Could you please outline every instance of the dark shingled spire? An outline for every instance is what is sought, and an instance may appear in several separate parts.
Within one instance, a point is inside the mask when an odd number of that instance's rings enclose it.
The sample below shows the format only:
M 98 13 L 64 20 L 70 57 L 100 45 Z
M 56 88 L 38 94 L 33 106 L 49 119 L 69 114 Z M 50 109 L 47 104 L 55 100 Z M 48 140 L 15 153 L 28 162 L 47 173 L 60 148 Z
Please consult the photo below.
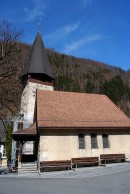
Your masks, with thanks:
M 33 44 L 33 45 L 30 58 L 28 63 L 23 72 L 23 76 L 27 75 L 31 75 L 35 77 L 36 75 L 36 77 L 40 76 L 38 77 L 45 79 L 43 78 L 48 78 L 54 80 L 53 72 L 52 71 L 48 58 L 44 45 L 41 34 L 40 33 L 39 31 Z

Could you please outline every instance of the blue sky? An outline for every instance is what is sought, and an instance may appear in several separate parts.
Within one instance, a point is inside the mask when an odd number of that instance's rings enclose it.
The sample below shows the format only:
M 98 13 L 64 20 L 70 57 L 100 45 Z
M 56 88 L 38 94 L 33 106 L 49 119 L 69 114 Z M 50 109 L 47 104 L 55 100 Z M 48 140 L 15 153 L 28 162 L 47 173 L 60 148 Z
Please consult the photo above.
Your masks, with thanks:
M 63 53 L 83 58 L 87 58 L 95 60 L 106 63 L 111 65 L 120 67 L 125 70 L 130 69 L 130 0 L 24 0 L 20 1 L 16 0 L 5 0 L 1 1 L 0 10 L 0 20 L 5 19 L 9 20 L 13 25 L 19 29 L 23 29 L 25 33 L 22 41 L 32 44 L 38 31 L 39 18 L 42 17 L 42 25 L 40 30 L 43 37 L 44 43 L 46 48 L 52 48 L 57 51 Z

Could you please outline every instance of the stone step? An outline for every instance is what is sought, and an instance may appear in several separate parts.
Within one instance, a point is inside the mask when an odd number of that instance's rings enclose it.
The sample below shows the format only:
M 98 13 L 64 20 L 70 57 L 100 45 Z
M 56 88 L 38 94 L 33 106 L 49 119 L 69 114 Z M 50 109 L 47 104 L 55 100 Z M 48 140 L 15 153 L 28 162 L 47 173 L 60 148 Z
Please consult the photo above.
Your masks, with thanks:
M 37 168 L 37 165 L 36 165 L 30 166 L 32 165 L 28 166 L 27 165 L 25 166 L 22 165 L 21 168 Z
M 38 164 L 33 162 L 34 163 L 27 162 L 29 163 L 21 163 L 22 166 L 33 166 Z
M 21 163 L 21 166 L 18 167 L 18 175 L 31 174 L 38 173 L 37 164 L 38 163 Z
M 35 168 L 28 168 L 30 169 L 25 168 L 27 169 L 23 168 L 18 168 L 18 171 L 31 171 L 29 172 L 33 171 L 37 171 L 37 168 L 33 169 Z

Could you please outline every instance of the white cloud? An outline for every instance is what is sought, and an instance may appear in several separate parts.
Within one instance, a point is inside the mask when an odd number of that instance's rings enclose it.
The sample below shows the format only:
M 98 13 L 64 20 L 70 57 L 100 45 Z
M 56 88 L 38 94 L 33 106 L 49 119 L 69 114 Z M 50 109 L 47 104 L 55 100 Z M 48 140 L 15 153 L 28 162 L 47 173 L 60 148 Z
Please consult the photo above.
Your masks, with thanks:
M 87 5 L 92 3 L 94 1 L 92 0 L 83 0 L 81 1 L 82 5 L 82 8 L 85 8 Z
M 74 31 L 76 31 L 78 28 L 80 24 L 79 20 L 77 23 L 71 24 L 57 28 L 54 32 L 46 36 L 47 43 L 48 42 L 53 42 L 53 43 L 58 41 L 58 40 L 62 39 L 66 37 Z
M 44 1 L 42 0 L 33 0 L 33 7 L 31 8 L 24 8 L 24 12 L 25 12 L 27 16 L 26 21 L 30 21 L 36 18 L 37 17 L 39 17 L 43 15 L 44 10 L 46 7 L 46 5 Z
M 64 33 L 64 34 L 68 34 L 72 32 L 73 31 L 74 31 L 79 27 L 80 23 L 81 22 L 77 22 L 77 23 L 66 26 L 60 29 L 60 31 Z
M 102 38 L 102 36 L 98 35 L 91 35 L 93 36 L 86 37 L 79 40 L 73 42 L 65 46 L 64 51 L 64 53 L 69 54 L 75 50 L 76 50 L 82 47 L 88 43 L 91 42 L 99 40 L 103 39 Z

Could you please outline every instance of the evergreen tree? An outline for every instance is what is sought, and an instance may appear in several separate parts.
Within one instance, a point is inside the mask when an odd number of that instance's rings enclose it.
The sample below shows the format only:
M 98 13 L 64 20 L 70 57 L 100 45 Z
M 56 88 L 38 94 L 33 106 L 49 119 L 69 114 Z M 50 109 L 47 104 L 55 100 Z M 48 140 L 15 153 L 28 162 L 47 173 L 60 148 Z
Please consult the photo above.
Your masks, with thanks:
M 11 135 L 13 131 L 13 123 L 9 123 L 11 124 L 8 124 L 6 134 L 6 139 L 5 143 L 6 151 L 6 155 L 8 160 L 11 160 L 11 156 L 12 146 L 12 136 Z
M 115 76 L 112 80 L 104 82 L 101 87 L 100 90 L 100 92 L 106 95 L 116 104 L 118 104 L 120 101 L 125 100 L 129 101 L 130 97 L 130 90 L 128 86 L 124 84 L 123 80 L 119 77 L 121 76 Z

